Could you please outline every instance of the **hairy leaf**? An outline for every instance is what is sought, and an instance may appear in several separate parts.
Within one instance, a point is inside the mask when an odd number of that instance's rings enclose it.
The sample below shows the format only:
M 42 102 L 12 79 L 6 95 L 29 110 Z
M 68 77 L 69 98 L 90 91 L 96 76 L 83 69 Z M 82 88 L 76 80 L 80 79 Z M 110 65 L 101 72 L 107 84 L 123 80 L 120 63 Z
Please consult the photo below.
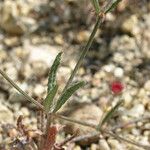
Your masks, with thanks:
M 43 104 L 46 111 L 47 112 L 49 112 L 51 107 L 53 103 L 53 100 L 56 94 L 58 89 L 58 85 L 57 84 L 52 88 L 51 88 L 46 98 L 45 99 Z
M 60 52 L 56 57 L 50 70 L 49 74 L 48 83 L 48 87 L 47 92 L 48 94 L 50 90 L 51 91 L 56 84 L 56 75 L 58 67 L 60 63 L 62 52 Z
M 78 82 L 72 85 L 67 89 L 65 93 L 64 92 L 58 100 L 55 108 L 53 112 L 55 112 L 59 110 L 62 106 L 62 105 L 66 104 L 65 103 L 72 95 L 73 94 L 81 87 L 83 87 L 85 84 L 85 82 L 81 81 L 82 82 Z

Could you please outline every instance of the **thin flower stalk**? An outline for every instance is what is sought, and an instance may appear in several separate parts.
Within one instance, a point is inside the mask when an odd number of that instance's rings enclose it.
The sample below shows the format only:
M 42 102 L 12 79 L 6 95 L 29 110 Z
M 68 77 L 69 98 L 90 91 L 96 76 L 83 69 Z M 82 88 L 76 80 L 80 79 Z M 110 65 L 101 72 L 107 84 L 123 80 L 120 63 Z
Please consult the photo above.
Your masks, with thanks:
M 5 72 L 0 69 L 0 73 L 13 87 L 18 91 L 29 101 L 33 103 L 39 108 L 43 110 L 44 110 L 44 109 L 43 105 L 42 105 L 34 99 L 31 97 L 18 86 L 13 80 L 9 78 Z

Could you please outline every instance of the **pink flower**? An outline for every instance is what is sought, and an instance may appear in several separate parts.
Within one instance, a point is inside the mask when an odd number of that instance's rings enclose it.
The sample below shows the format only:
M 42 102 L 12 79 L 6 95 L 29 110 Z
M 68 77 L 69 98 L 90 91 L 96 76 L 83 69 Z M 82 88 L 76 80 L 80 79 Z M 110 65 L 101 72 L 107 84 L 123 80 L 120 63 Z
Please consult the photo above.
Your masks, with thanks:
M 119 81 L 113 81 L 111 84 L 111 91 L 115 94 L 119 94 L 123 91 L 124 87 L 122 83 Z

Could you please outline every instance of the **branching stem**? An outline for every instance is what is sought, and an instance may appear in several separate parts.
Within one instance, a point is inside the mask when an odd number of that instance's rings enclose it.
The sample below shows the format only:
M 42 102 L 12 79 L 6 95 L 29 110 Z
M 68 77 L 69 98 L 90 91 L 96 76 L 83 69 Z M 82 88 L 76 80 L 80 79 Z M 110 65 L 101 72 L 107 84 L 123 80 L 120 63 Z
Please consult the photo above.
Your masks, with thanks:
M 78 61 L 77 62 L 77 63 L 74 68 L 65 86 L 62 92 L 62 93 L 66 93 L 65 92 L 69 86 L 71 82 L 72 82 L 74 77 L 77 72 L 77 71 L 79 68 L 81 64 L 89 49 L 94 39 L 96 33 L 99 27 L 102 22 L 102 19 L 98 16 L 96 20 L 96 23 L 92 32 L 87 43 L 82 52 L 80 56 Z
M 150 149 L 150 146 L 141 144 L 136 142 L 135 141 L 126 139 L 120 136 L 115 133 L 114 133 L 110 130 L 108 130 L 101 128 L 102 129 L 98 131 L 93 134 L 89 135 L 88 133 L 87 139 L 88 138 L 92 136 L 96 136 L 96 138 L 99 134 L 103 134 L 104 133 L 109 135 L 115 138 L 124 142 L 125 142 L 129 143 L 138 147 L 142 147 L 143 149 L 148 150 Z M 63 115 L 53 114 L 54 116 L 60 119 L 70 122 L 85 126 L 92 128 L 96 130 L 97 130 L 97 125 L 92 124 L 84 122 L 82 122 L 78 120 L 72 119 L 67 117 L 61 116 Z M 80 139 L 80 137 L 76 137 L 78 138 L 74 138 L 78 140 L 79 139 Z M 149 117 L 145 117 L 145 119 L 149 119 Z M 81 138 L 82 139 L 83 139 L 83 137 Z M 85 136 L 86 138 L 86 135 Z

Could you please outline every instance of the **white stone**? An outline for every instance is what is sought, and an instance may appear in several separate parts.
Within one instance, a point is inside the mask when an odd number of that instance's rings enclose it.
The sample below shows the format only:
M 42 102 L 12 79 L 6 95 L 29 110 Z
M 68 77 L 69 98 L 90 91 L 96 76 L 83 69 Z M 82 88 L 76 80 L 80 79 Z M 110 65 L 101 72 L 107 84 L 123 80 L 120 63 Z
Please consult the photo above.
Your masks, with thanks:
M 124 19 L 124 24 L 123 22 L 122 27 L 123 31 L 131 33 L 134 35 L 137 35 L 139 33 L 139 29 L 137 25 L 138 21 L 138 19 L 136 15 L 132 15 L 129 17 L 125 20 Z
M 121 77 L 119 78 L 123 77 L 124 73 L 123 69 L 119 67 L 117 67 L 116 69 L 115 67 L 114 74 L 115 77 Z
M 43 44 L 42 46 L 42 44 L 37 46 L 33 45 L 32 45 L 27 41 L 25 44 L 24 48 L 29 50 L 30 52 L 29 58 L 29 62 L 38 61 L 42 61 L 46 63 L 47 63 L 48 66 L 50 66 L 53 62 L 56 56 L 59 52 L 59 50 L 62 48 L 55 46 L 49 46 L 45 44 L 45 45 Z
M 97 150 L 98 146 L 97 148 L 97 144 L 91 144 L 90 150 Z
M 145 145 L 149 145 L 149 140 L 147 136 L 143 136 L 145 137 L 141 136 L 140 138 L 140 142 L 138 143 Z
M 133 108 L 128 111 L 127 114 L 128 115 L 131 117 L 133 117 L 137 118 L 143 115 L 145 111 L 144 105 L 142 104 L 136 104 Z
M 41 96 L 42 96 L 45 90 L 43 86 L 39 84 L 37 85 L 36 86 L 33 91 L 33 92 L 35 95 L 40 97 Z
M 101 139 L 99 142 L 99 146 L 100 150 L 111 150 L 106 140 L 105 139 Z
M 125 104 L 123 104 L 127 107 L 130 106 L 133 99 L 130 93 L 128 92 L 130 91 L 123 93 L 123 96 Z
M 0 103 L 0 123 L 13 123 L 14 122 L 13 119 L 13 113 L 6 107 L 8 106 L 4 106 L 6 105 Z
M 144 86 L 145 90 L 150 91 L 150 80 L 148 80 L 145 84 Z
M 131 131 L 133 135 L 138 136 L 140 136 L 140 130 L 135 128 L 134 127 Z
M 115 67 L 113 64 L 108 64 L 110 65 L 107 65 L 103 67 L 104 71 L 109 72 L 113 72 L 113 71 Z
M 120 144 L 117 140 L 113 139 L 109 139 L 108 142 L 110 145 L 112 150 L 125 150 L 121 143 Z
M 20 111 L 22 112 L 23 116 L 28 117 L 30 114 L 29 110 L 25 107 L 22 107 Z

